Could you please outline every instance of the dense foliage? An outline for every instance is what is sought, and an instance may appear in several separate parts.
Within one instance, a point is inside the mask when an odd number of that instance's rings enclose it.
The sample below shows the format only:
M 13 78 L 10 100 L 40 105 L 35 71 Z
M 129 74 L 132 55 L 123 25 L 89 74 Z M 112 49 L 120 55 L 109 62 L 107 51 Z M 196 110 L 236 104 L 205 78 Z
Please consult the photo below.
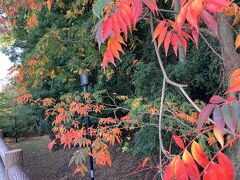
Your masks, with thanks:
M 138 0 L 129 2 L 121 1 L 109 9 L 104 10 L 109 1 L 97 1 L 93 9 L 94 14 L 99 18 L 106 17 L 98 23 L 92 12 L 93 1 L 66 1 L 58 0 L 53 5 L 51 1 L 47 1 L 47 7 L 42 5 L 38 8 L 26 7 L 18 11 L 11 19 L 14 25 L 10 32 L 1 36 L 1 43 L 6 44 L 2 49 L 16 65 L 11 70 L 19 72 L 13 79 L 19 95 L 17 101 L 21 106 L 20 113 L 32 115 L 27 121 L 19 123 L 25 127 L 29 123 L 41 132 L 47 132 L 53 140 L 50 144 L 50 148 L 56 147 L 61 148 L 81 147 L 74 155 L 71 161 L 75 161 L 77 166 L 76 173 L 84 174 L 87 170 L 82 159 L 91 154 L 89 147 L 90 143 L 86 136 L 87 130 L 84 122 L 88 111 L 92 120 L 93 155 L 99 165 L 111 164 L 110 156 L 108 150 L 108 145 L 114 145 L 116 141 L 123 144 L 122 150 L 149 157 L 156 155 L 159 151 L 159 136 L 158 115 L 163 83 L 163 78 L 152 41 L 151 31 L 149 27 L 149 20 L 137 22 L 141 9 L 136 10 Z M 198 48 L 197 50 L 192 41 L 186 50 L 185 40 L 189 36 L 178 34 L 171 21 L 162 20 L 162 24 L 155 23 L 156 29 L 152 35 L 158 39 L 161 56 L 169 55 L 163 61 L 166 71 L 171 80 L 188 85 L 187 91 L 198 106 L 203 107 L 213 94 L 223 95 L 226 89 L 226 73 L 223 65 L 215 53 L 209 50 L 207 45 L 203 40 L 196 41 Z M 176 87 L 167 85 L 164 106 L 164 120 L 161 126 L 163 146 L 169 147 L 169 153 L 178 154 L 180 150 L 185 148 L 180 136 L 187 142 L 191 143 L 191 139 L 196 137 L 198 133 L 195 132 L 197 117 L 197 112 Z M 202 147 L 209 157 L 214 157 L 213 152 L 222 149 L 216 142 L 216 131 L 206 128 L 207 135 L 199 138 L 198 143 L 192 142 L 193 149 L 198 150 L 204 155 Z M 114 28 L 114 21 L 118 18 L 123 19 L 122 15 L 113 8 L 123 8 L 127 13 L 130 7 L 137 12 L 126 25 L 121 24 L 121 28 Z M 90 75 L 90 85 L 89 94 L 82 93 L 82 87 L 80 83 L 80 74 L 87 71 Z M 178 45 L 176 38 L 184 45 L 187 56 L 187 62 L 179 62 L 176 56 Z M 200 17 L 214 34 L 216 32 L 216 24 L 209 13 L 204 10 L 205 14 Z M 173 48 L 160 47 L 161 43 L 168 44 L 167 33 L 175 39 L 172 43 Z M 193 36 L 199 25 L 195 22 L 198 17 L 192 21 L 187 17 L 193 27 L 191 31 Z M 203 163 L 199 162 L 193 150 L 191 152 L 199 165 L 205 168 L 209 161 L 205 158 Z M 144 1 L 147 7 L 153 12 L 157 14 L 156 3 L 149 4 Z M 208 37 L 210 43 L 214 46 L 216 51 L 219 52 L 218 44 L 213 37 Z M 170 165 L 174 163 L 181 164 L 182 160 L 176 155 Z M 226 5 L 222 3 L 216 11 L 221 12 Z M 183 157 L 192 157 L 188 151 L 184 151 Z M 218 158 L 226 160 L 225 155 L 220 154 Z M 183 6 L 193 7 L 190 1 Z M 181 19 L 177 19 L 179 27 L 183 23 Z M 158 172 L 160 167 L 153 167 L 153 171 Z M 170 19 L 174 17 L 166 13 L 165 17 Z M 124 42 L 122 33 L 125 37 L 127 46 L 123 46 Z M 232 140 L 232 136 L 228 134 L 228 143 Z M 168 8 L 172 5 L 168 2 L 164 7 Z M 18 113 L 14 114 L 18 119 L 22 119 Z M 115 64 L 107 68 L 108 62 Z M 119 52 L 126 52 L 120 58 Z M 173 135 L 176 143 L 172 145 Z M 164 30 L 165 35 L 161 35 L 160 31 Z M 113 62 L 115 58 L 122 61 Z M 207 9 L 210 13 L 215 9 Z M 1 127 L 6 129 L 11 125 Z M 6 131 L 12 135 L 12 130 Z M 206 18 L 212 19 L 209 23 Z M 8 124 L 8 119 L 3 121 Z M 111 31 L 115 33 L 111 37 Z M 108 44 L 102 44 L 106 40 Z M 27 102 L 28 106 L 22 105 Z M 127 29 L 132 30 L 130 34 Z

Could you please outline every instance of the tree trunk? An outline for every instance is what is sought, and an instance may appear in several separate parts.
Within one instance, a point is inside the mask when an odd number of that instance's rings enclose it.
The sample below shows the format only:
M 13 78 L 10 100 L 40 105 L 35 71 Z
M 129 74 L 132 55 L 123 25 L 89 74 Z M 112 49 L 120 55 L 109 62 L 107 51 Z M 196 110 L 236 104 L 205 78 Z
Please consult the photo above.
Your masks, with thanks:
M 186 61 L 186 55 L 183 47 L 180 41 L 177 43 L 179 43 L 178 50 L 179 58 L 179 62 L 185 63 Z M 174 5 L 174 10 L 175 12 L 179 12 L 180 10 L 180 0 L 175 0 Z M 175 14 L 175 19 L 177 18 L 177 14 Z
M 240 67 L 240 56 L 235 50 L 233 34 L 232 30 L 229 23 L 228 24 L 229 19 L 226 18 L 223 14 L 219 14 L 217 17 L 218 22 L 219 34 L 219 40 L 221 51 L 221 55 L 223 58 L 223 62 L 228 82 L 230 82 L 230 77 L 233 71 L 238 68 Z M 234 166 L 235 172 L 235 179 L 240 179 L 240 140 L 239 140 L 234 143 L 234 146 L 230 155 L 232 161 Z M 228 86 L 230 85 L 229 83 Z

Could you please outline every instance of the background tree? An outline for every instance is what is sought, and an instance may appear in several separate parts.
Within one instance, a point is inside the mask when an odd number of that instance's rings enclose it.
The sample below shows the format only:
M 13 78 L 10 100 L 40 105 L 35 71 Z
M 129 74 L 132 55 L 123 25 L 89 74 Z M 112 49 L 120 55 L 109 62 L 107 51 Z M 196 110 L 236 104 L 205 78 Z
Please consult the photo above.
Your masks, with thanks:
M 221 20 L 217 31 L 217 23 L 209 13 L 220 13 L 225 9 L 229 14 L 237 17 L 238 9 L 237 4 L 229 6 L 229 1 L 180 1 L 180 12 L 175 22 L 169 20 L 174 18 L 175 13 L 169 9 L 172 2 L 167 3 L 152 1 L 144 1 L 136 0 L 127 2 L 123 0 L 118 2 L 102 1 L 97 1 L 93 9 L 94 14 L 101 19 L 94 30 L 95 20 L 91 14 L 92 1 L 69 2 L 61 1 L 52 4 L 52 1 L 47 1 L 47 9 L 44 4 L 32 2 L 20 4 L 21 12 L 16 5 L 13 11 L 3 4 L 3 8 L 14 26 L 10 31 L 15 42 L 3 51 L 12 56 L 12 60 L 21 64 L 16 67 L 19 73 L 15 81 L 19 87 L 20 92 L 19 102 L 29 101 L 42 112 L 50 107 L 54 109 L 50 114 L 54 116 L 48 121 L 50 126 L 63 111 L 59 111 L 58 106 L 67 105 L 65 110 L 72 118 L 71 109 L 69 103 L 80 94 L 75 92 L 80 90 L 79 75 L 82 71 L 87 69 L 92 75 L 92 82 L 91 91 L 93 98 L 79 99 L 77 103 L 83 102 L 89 104 L 98 102 L 105 106 L 110 105 L 111 112 L 104 111 L 101 116 L 120 120 L 122 128 L 130 131 L 123 131 L 126 138 L 123 149 L 151 156 L 160 151 L 164 158 L 171 159 L 173 164 L 181 164 L 181 159 L 177 156 L 172 160 L 164 148 L 172 144 L 169 140 L 174 134 L 182 135 L 187 143 L 192 143 L 187 138 L 195 138 L 197 134 L 194 130 L 196 126 L 196 112 L 191 105 L 197 104 L 201 106 L 215 93 L 223 94 L 226 87 L 225 77 L 229 78 L 235 64 L 238 59 L 231 40 L 231 47 L 226 46 L 226 42 L 232 39 L 227 36 L 233 36 L 228 24 L 221 29 Z M 199 137 L 198 142 L 210 158 L 213 152 L 220 149 L 218 144 L 213 143 L 213 139 L 218 137 L 211 128 L 207 135 Z M 187 51 L 187 63 L 183 64 L 177 62 L 177 57 L 173 54 L 178 52 L 180 42 Z M 63 141 L 62 137 L 66 137 L 67 133 L 63 133 L 57 141 L 52 141 L 51 147 L 55 143 L 59 143 L 63 146 L 71 146 L 75 138 L 70 136 L 70 141 Z M 61 118 L 67 131 L 70 132 L 69 121 L 82 123 L 81 119 L 70 118 L 68 122 Z M 108 62 L 117 64 L 110 69 L 105 69 L 105 74 L 100 66 L 101 58 L 99 54 L 103 54 L 102 65 L 106 68 Z M 190 85 L 187 89 L 189 96 L 186 95 L 182 85 L 174 83 L 170 80 Z M 193 46 L 193 42 L 189 42 L 190 46 L 186 47 L 186 41 L 190 39 L 194 40 L 200 50 L 198 50 Z M 152 46 L 152 32 L 156 23 L 156 28 L 153 35 L 159 41 Z M 161 97 L 161 93 L 165 92 L 165 81 L 177 87 L 168 86 L 165 94 Z M 114 58 L 120 59 L 119 53 L 125 51 L 125 55 L 121 56 L 122 62 L 114 62 Z M 224 57 L 227 52 L 233 57 L 231 63 L 227 63 L 228 56 Z M 100 128 L 98 119 L 100 115 L 97 115 L 94 127 Z M 98 47 L 95 43 L 91 30 L 95 31 Z M 162 167 L 155 165 L 154 171 L 162 171 Z M 183 95 L 196 101 L 188 103 Z M 218 40 L 214 38 L 219 35 L 221 45 L 218 50 Z M 165 60 L 160 59 L 164 54 L 168 54 Z M 172 151 L 179 153 L 177 145 Z M 160 115 L 157 107 L 161 101 Z M 157 3 L 159 3 L 163 9 L 158 10 Z M 185 18 L 190 25 L 184 26 Z M 207 140 L 214 148 L 207 146 Z M 163 110 L 163 97 L 166 101 Z M 109 41 L 106 45 L 102 44 L 105 40 Z M 204 22 L 208 28 L 202 28 Z M 137 21 L 144 18 L 148 21 Z M 170 40 L 173 48 L 169 48 Z M 149 142 L 149 137 L 155 140 Z M 97 52 L 101 44 L 100 53 Z M 152 27 L 150 31 L 149 20 Z M 198 41 L 199 34 L 202 39 Z M 124 38 L 129 41 L 124 43 Z M 160 46 L 163 42 L 164 49 Z M 96 106 L 91 109 L 96 111 Z M 43 115 L 38 114 L 43 120 Z M 218 52 L 222 51 L 222 57 Z M 159 90 L 163 85 L 163 91 Z M 54 131 L 54 135 L 60 135 Z M 199 146 L 193 143 L 195 148 Z M 198 19 L 202 20 L 200 25 Z M 161 72 L 165 75 L 163 79 Z M 178 146 L 180 141 L 176 140 Z M 132 31 L 131 35 L 127 30 Z M 70 92 L 71 95 L 64 95 Z M 181 91 L 185 94 L 177 93 Z M 70 101 L 65 97 L 70 97 Z M 154 18 L 150 15 L 155 14 Z M 3 30 L 7 29 L 4 25 Z M 218 14 L 219 17 L 224 15 Z M 223 33 L 227 33 L 226 37 Z

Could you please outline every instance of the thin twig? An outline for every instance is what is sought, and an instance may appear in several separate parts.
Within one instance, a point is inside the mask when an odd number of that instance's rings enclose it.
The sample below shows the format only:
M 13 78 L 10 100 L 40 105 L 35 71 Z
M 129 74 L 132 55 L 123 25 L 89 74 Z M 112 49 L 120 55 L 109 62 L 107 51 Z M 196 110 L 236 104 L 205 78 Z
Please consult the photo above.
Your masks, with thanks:
M 164 77 L 167 83 L 168 83 L 174 86 L 179 88 L 188 101 L 192 104 L 195 109 L 200 112 L 201 110 L 193 101 L 188 95 L 184 89 L 182 88 L 187 86 L 188 85 L 177 84 L 179 83 L 173 82 L 173 81 L 169 79 L 167 75 L 161 59 L 159 51 L 157 45 L 156 40 L 154 40 L 154 44 L 155 50 L 160 67 Z M 200 35 L 212 50 L 222 61 L 223 59 L 212 47 L 208 42 L 204 36 L 200 33 L 199 33 Z M 153 17 L 151 13 L 150 16 L 150 22 L 151 32 L 153 36 Z M 208 119 L 211 123 L 215 124 L 215 123 L 212 119 L 208 118 Z M 232 133 L 229 130 L 225 129 L 224 130 L 228 133 Z
M 216 55 L 224 62 L 224 60 L 222 56 L 216 51 L 208 41 L 203 35 L 200 31 L 199 34 L 201 37 L 212 51 L 214 51 L 212 52 Z
M 162 127 L 162 115 L 163 111 L 164 99 L 165 93 L 166 81 L 164 76 L 163 80 L 162 91 L 161 95 L 161 99 L 159 113 L 159 128 L 158 126 L 159 130 L 159 146 L 160 144 L 159 153 L 159 166 L 162 167 L 162 151 L 165 155 L 167 154 L 165 149 L 164 148 L 162 140 L 162 131 L 161 133 Z M 161 179 L 162 177 L 162 172 L 161 174 Z
M 156 40 L 154 40 L 154 44 L 155 50 L 159 64 L 164 77 L 167 83 L 168 83 L 172 85 L 180 88 L 181 87 L 187 87 L 187 85 L 179 84 L 169 79 L 169 78 L 166 73 L 165 69 L 163 65 L 162 60 L 160 56 L 160 54 L 158 49 Z M 153 18 L 151 13 L 150 15 L 150 20 L 151 32 L 153 35 Z

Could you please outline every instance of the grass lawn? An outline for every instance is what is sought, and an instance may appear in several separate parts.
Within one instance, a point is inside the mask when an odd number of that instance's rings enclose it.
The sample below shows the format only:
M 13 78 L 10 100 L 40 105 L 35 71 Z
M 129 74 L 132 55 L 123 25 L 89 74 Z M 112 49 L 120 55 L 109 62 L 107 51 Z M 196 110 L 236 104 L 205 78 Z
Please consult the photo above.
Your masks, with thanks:
M 72 169 L 68 167 L 68 163 L 73 152 L 73 150 L 62 150 L 54 152 L 50 152 L 47 147 L 49 140 L 47 136 L 41 137 L 36 137 L 24 139 L 20 139 L 19 143 L 14 143 L 13 140 L 7 140 L 8 143 L 11 149 L 16 149 L 18 148 L 23 149 L 24 155 L 24 166 L 27 173 L 31 180 L 62 180 L 89 179 L 88 174 L 86 177 L 74 176 L 72 174 Z M 126 175 L 134 170 L 141 162 L 139 159 L 133 157 L 128 154 L 114 151 L 112 151 L 111 155 L 113 163 L 112 167 L 107 166 L 101 167 L 95 166 L 95 180 L 127 180 L 150 179 L 150 177 L 145 177 L 146 172 L 135 175 L 128 177 Z

